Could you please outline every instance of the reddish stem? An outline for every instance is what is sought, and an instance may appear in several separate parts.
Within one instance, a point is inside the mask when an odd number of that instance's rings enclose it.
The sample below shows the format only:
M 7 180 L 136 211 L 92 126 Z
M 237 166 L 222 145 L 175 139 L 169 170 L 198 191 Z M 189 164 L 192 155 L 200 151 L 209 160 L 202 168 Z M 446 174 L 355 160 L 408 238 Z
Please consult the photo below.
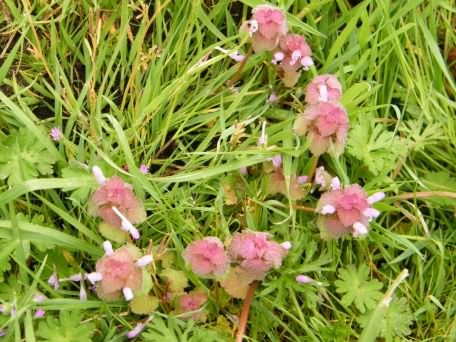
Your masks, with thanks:
M 254 296 L 255 291 L 259 284 L 259 282 L 258 281 L 254 281 L 249 287 L 245 298 L 244 301 L 243 305 L 239 322 L 239 328 L 236 337 L 236 342 L 242 342 L 247 323 L 250 308 L 252 300 Z
M 228 82 L 228 86 L 230 87 L 235 85 L 239 80 L 241 76 L 242 71 L 248 60 L 253 53 L 253 48 L 250 48 L 247 53 L 244 59 L 240 64 L 238 69 L 235 74 Z
M 308 175 L 308 181 L 311 182 L 313 181 L 314 174 L 316 170 L 318 164 L 319 158 L 319 156 L 313 156 L 312 159 L 312 163 L 309 171 L 307 177 Z

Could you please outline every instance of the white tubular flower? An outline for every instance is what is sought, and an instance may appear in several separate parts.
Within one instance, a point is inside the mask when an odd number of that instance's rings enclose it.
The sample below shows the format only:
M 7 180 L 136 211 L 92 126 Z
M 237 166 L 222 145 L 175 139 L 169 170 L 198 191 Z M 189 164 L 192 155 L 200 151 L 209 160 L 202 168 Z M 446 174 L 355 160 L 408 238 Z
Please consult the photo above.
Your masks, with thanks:
M 326 215 L 335 213 L 336 212 L 336 208 L 333 206 L 328 204 L 328 205 L 323 206 L 320 212 L 322 215 Z
M 315 182 L 316 184 L 322 186 L 320 187 L 325 187 L 326 185 L 324 177 L 324 174 L 325 170 L 323 166 L 321 166 L 317 168 L 315 172 Z
M 81 274 L 79 273 L 80 274 L 75 274 L 70 276 L 68 279 L 71 281 L 77 282 L 81 280 L 82 278 Z
M 302 65 L 304 70 L 309 70 L 310 66 L 312 66 L 314 63 L 311 57 L 307 56 L 306 56 L 301 59 L 301 65 Z
M 252 37 L 254 33 L 258 31 L 258 22 L 255 20 L 253 19 L 248 22 L 249 24 L 249 33 L 250 37 Z
M 368 197 L 368 203 L 371 205 L 375 203 L 384 199 L 385 197 L 385 193 L 383 192 L 378 192 Z
M 144 329 L 145 325 L 142 323 L 138 323 L 135 327 L 135 328 L 130 331 L 128 331 L 127 336 L 128 339 L 132 339 L 138 336 Z
M 300 50 L 296 50 L 292 52 L 291 58 L 292 60 L 290 61 L 290 65 L 294 65 L 295 64 L 301 59 L 302 55 Z
M 353 225 L 353 228 L 354 230 L 352 234 L 353 234 L 353 237 L 359 237 L 367 234 L 368 232 L 368 231 L 365 225 L 359 222 L 355 222 Z
M 341 188 L 341 184 L 339 178 L 337 177 L 333 177 L 331 180 L 331 190 L 339 190 Z
M 112 245 L 110 241 L 107 240 L 103 242 L 103 247 L 106 255 L 108 255 L 108 256 L 113 254 L 113 249 Z
M 279 51 L 280 52 L 276 52 L 273 56 L 273 59 L 271 61 L 272 64 L 276 64 L 280 62 L 284 59 L 285 56 L 283 52 Z
M 81 280 L 80 289 L 80 300 L 82 301 L 86 301 L 87 299 L 87 293 Z
M 267 134 L 266 133 L 266 121 L 263 121 L 262 126 L 262 132 L 260 137 L 258 138 L 257 145 L 260 147 L 264 146 L 265 147 L 267 146 L 268 138 Z
M 133 226 L 132 227 L 129 232 L 130 232 L 130 234 L 132 238 L 132 239 L 137 240 L 140 238 L 140 235 L 138 230 Z
M 373 208 L 369 207 L 371 208 L 367 208 L 363 211 L 363 215 L 370 221 L 375 218 L 376 218 L 380 215 L 380 211 L 376 210 L 378 209 Z
M 98 166 L 94 166 L 92 169 L 92 173 L 95 177 L 98 183 L 101 185 L 105 184 L 106 180 L 106 179 L 102 171 Z
M 86 275 L 86 279 L 90 281 L 93 284 L 102 280 L 103 278 L 102 274 L 97 272 L 93 272 Z
M 281 246 L 286 250 L 290 250 L 292 247 L 292 245 L 290 241 L 286 241 L 282 243 L 281 242 Z
M 152 255 L 148 254 L 150 255 L 146 255 L 137 260 L 136 263 L 137 266 L 141 267 L 141 268 L 146 266 L 153 262 L 153 259 Z
M 245 59 L 246 58 L 245 55 L 240 54 L 238 51 L 234 51 L 236 52 L 229 54 L 229 57 L 235 61 L 238 62 L 243 62 Z
M 326 102 L 328 101 L 328 90 L 326 85 L 325 84 L 321 84 L 318 86 L 319 92 L 319 101 Z
M 117 216 L 121 219 L 121 229 L 127 232 L 129 232 L 133 239 L 137 240 L 140 236 L 139 232 L 133 225 L 117 208 L 113 206 L 112 209 Z
M 129 301 L 133 299 L 134 297 L 134 295 L 132 289 L 128 287 L 126 287 L 122 289 L 123 294 L 126 301 Z

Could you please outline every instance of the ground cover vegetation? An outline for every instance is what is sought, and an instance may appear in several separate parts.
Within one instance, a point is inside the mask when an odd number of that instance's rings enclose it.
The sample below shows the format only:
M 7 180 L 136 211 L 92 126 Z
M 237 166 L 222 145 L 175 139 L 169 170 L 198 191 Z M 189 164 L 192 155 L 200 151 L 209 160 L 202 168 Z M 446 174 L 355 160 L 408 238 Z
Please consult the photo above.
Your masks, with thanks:
M 456 49 L 456 7 L 454 1 L 322 0 L 271 1 L 243 0 L 78 1 L 3 0 L 0 7 L 0 340 L 17 341 L 239 341 L 456 341 L 455 269 L 456 145 Z

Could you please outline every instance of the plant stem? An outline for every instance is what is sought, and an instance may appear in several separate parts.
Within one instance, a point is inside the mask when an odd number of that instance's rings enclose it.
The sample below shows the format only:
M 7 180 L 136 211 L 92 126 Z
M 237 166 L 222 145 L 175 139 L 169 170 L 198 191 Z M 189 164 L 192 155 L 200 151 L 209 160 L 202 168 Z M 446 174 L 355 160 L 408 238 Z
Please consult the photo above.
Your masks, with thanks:
M 319 156 L 313 156 L 312 159 L 312 163 L 309 171 L 307 177 L 308 175 L 308 180 L 312 185 L 314 174 L 316 170 L 319 159 Z
M 293 208 L 297 210 L 309 212 L 315 213 L 315 208 L 310 207 L 301 205 L 294 205 Z
M 398 201 L 411 199 L 420 198 L 440 197 L 444 197 L 456 199 L 456 192 L 442 191 L 426 191 L 424 192 L 405 193 L 397 196 L 394 196 L 390 197 L 387 199 Z
M 214 285 L 214 295 L 216 303 L 219 308 L 221 307 L 220 298 L 219 284 L 218 283 L 216 280 L 213 281 Z
M 236 337 L 236 342 L 242 342 L 247 323 L 250 308 L 252 300 L 254 296 L 255 291 L 258 286 L 259 282 L 258 281 L 254 281 L 249 287 L 243 304 L 240 318 L 239 323 L 239 328 Z
M 244 60 L 240 63 L 239 67 L 235 74 L 228 82 L 228 86 L 230 87 L 235 85 L 239 80 L 241 76 L 242 71 L 251 55 L 253 54 L 253 48 L 251 47 L 248 51 L 246 55 Z

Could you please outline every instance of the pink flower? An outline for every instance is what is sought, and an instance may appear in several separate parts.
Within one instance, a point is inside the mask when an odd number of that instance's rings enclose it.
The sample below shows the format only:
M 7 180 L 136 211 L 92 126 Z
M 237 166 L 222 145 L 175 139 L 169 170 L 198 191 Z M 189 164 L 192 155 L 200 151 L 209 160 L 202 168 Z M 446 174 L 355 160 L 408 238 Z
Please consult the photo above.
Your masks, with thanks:
M 243 231 L 244 232 L 234 234 L 229 249 L 229 253 L 233 261 L 238 263 L 243 269 L 251 275 L 253 279 L 260 280 L 264 279 L 267 272 L 272 268 L 280 268 L 282 261 L 282 259 L 288 252 L 286 248 L 275 242 L 269 240 L 269 234 L 261 232 Z
M 117 208 L 120 213 L 132 223 L 140 223 L 144 221 L 146 217 L 146 215 L 143 204 L 138 200 L 134 194 L 131 186 L 118 177 L 114 176 L 104 182 L 92 196 L 89 203 L 89 210 L 94 216 L 99 216 L 108 224 L 113 227 L 120 228 L 122 227 L 122 220 L 117 213 L 113 211 L 113 207 Z
M 297 275 L 295 279 L 298 283 L 303 284 L 313 283 L 314 281 L 315 280 L 305 275 Z
M 127 332 L 127 337 L 128 339 L 132 339 L 136 337 L 140 334 L 141 334 L 145 327 L 146 326 L 142 323 L 138 323 L 135 327 L 135 328 Z
M 63 135 L 60 129 L 61 128 L 55 127 L 51 129 L 50 134 L 51 138 L 55 141 L 60 141 L 62 139 Z
M 128 339 L 132 339 L 136 337 L 141 334 L 144 329 L 147 325 L 153 318 L 153 316 L 150 316 L 147 320 L 143 322 L 139 322 L 133 329 L 127 332 L 127 337 Z
M 274 156 L 268 159 L 269 160 L 271 161 L 275 169 L 280 169 L 282 165 L 282 158 L 280 154 L 276 155 L 274 155 Z
M 179 299 L 179 307 L 178 312 L 183 313 L 195 311 L 199 310 L 207 301 L 207 295 L 203 291 L 199 290 L 195 290 L 187 294 L 183 294 Z M 206 312 L 195 312 L 191 318 L 196 321 L 204 321 L 206 317 Z
M 183 256 L 185 260 L 190 266 L 193 272 L 202 277 L 209 278 L 222 275 L 227 271 L 230 261 L 222 243 L 217 237 L 205 237 L 204 239 L 195 241 L 188 245 L 184 251 Z
M 282 74 L 282 79 L 286 87 L 291 87 L 295 85 L 300 75 L 300 69 L 308 70 L 308 69 L 313 63 L 311 56 L 312 52 L 304 37 L 296 34 L 288 34 L 280 39 L 279 48 L 280 50 L 274 54 L 272 63 L 277 65 Z
M 276 102 L 277 102 L 278 98 L 277 94 L 276 94 L 273 90 L 268 98 L 267 102 L 268 104 L 272 104 Z
M 305 98 L 306 102 L 310 104 L 315 104 L 318 102 L 331 102 L 338 101 L 342 94 L 342 89 L 341 85 L 337 79 L 334 75 L 326 74 L 317 76 L 310 82 L 306 89 Z
M 34 317 L 37 318 L 41 318 L 45 315 L 45 311 L 41 309 L 37 309 L 35 312 Z
M 57 290 L 60 286 L 59 280 L 57 276 L 57 272 L 56 274 L 55 270 L 48 280 L 48 285 L 49 283 L 52 287 L 53 285 L 54 290 Z
M 254 8 L 252 19 L 247 22 L 249 34 L 252 38 L 252 44 L 255 52 L 270 51 L 274 49 L 277 45 L 281 36 L 285 35 L 288 31 L 285 15 L 280 9 L 267 5 L 261 5 Z M 246 30 L 245 25 L 243 30 Z
M 338 238 L 344 234 L 351 233 L 356 237 L 366 234 L 368 223 L 379 215 L 379 211 L 371 207 L 366 192 L 357 184 L 348 186 L 343 189 L 328 191 L 322 195 L 317 205 L 316 211 L 321 214 L 318 220 L 319 225 L 322 230 L 322 234 L 326 237 Z
M 97 285 L 97 293 L 100 298 L 107 300 L 113 300 L 119 298 L 123 293 L 128 301 L 132 296 L 132 291 L 139 290 L 142 284 L 142 268 L 135 263 L 139 256 L 139 251 L 133 246 L 125 246 L 116 250 L 111 255 L 106 255 L 99 260 L 96 265 L 96 274 L 101 274 L 101 280 Z
M 147 174 L 149 171 L 149 167 L 147 165 L 143 164 L 142 163 L 139 169 L 139 171 L 143 174 Z
M 307 134 L 311 141 L 310 150 L 314 155 L 320 155 L 326 152 L 332 147 L 336 155 L 340 155 L 344 148 L 346 140 L 349 122 L 347 114 L 344 108 L 339 103 L 320 102 L 308 106 L 302 114 L 298 115 L 293 128 L 295 133 L 302 136 Z

